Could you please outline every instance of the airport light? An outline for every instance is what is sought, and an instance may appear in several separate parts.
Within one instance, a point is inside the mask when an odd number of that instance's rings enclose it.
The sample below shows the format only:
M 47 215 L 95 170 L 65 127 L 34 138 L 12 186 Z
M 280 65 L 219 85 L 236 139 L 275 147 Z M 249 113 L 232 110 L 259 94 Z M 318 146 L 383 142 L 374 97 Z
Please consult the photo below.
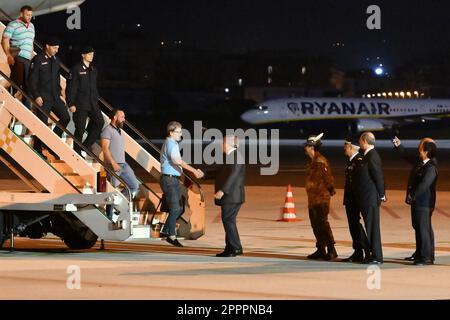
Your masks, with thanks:
M 375 72 L 375 74 L 379 76 L 383 74 L 384 72 L 383 68 L 382 67 L 378 67 L 374 70 Z

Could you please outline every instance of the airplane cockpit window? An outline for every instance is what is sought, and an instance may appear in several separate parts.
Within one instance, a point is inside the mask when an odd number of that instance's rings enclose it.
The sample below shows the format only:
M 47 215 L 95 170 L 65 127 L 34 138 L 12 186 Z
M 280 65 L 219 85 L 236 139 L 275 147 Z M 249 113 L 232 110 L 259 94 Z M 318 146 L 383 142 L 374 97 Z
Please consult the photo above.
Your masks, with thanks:
M 268 114 L 269 112 L 269 107 L 267 106 L 260 106 L 262 105 L 258 106 L 257 110 L 264 113 L 264 114 Z

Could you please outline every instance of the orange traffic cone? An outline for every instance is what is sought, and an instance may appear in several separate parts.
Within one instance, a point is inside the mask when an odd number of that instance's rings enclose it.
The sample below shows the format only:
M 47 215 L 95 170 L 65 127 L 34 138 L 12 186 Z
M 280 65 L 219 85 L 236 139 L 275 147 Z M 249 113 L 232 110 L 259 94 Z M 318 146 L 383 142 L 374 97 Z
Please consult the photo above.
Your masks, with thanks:
M 290 183 L 287 188 L 287 192 L 285 200 L 285 204 L 282 211 L 282 218 L 277 221 L 288 222 L 293 222 L 301 220 L 296 218 L 295 206 L 292 191 Z

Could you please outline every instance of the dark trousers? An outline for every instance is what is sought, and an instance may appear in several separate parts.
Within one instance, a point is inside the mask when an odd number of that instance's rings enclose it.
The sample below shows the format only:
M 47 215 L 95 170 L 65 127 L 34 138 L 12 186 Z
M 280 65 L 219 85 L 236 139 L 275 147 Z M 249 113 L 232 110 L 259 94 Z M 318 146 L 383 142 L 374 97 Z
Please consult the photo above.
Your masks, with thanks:
M 62 125 L 65 129 L 70 121 L 70 117 L 66 106 L 59 98 L 56 99 L 54 104 L 49 104 L 44 101 L 43 109 L 49 113 L 52 111 L 59 118 L 58 123 Z M 37 108 L 37 116 L 44 124 L 48 124 L 48 117 Z M 41 140 L 36 137 L 34 144 L 34 148 L 37 152 L 41 152 L 43 144 Z M 62 136 L 63 130 L 56 126 L 54 129 L 54 133 L 60 137 Z
M 323 247 L 334 245 L 335 243 L 334 239 L 330 225 L 328 221 L 329 207 L 329 203 L 323 203 L 321 204 L 316 204 L 309 208 L 309 216 L 311 224 L 316 240 L 316 247 L 319 248 L 325 248 Z
M 362 207 L 361 210 L 365 225 L 368 239 L 369 243 L 369 249 L 371 253 L 372 258 L 379 261 L 383 261 L 383 257 L 381 240 L 380 223 L 380 210 L 379 206 L 371 206 L 367 207 Z
M 427 207 L 421 207 L 411 206 L 412 225 L 415 231 L 416 246 L 416 250 L 415 255 L 416 259 L 430 260 L 434 260 L 434 253 L 435 249 L 434 238 L 434 233 L 431 222 L 431 209 Z
M 89 109 L 80 108 L 79 109 L 77 105 L 77 109 L 73 116 L 73 120 L 75 125 L 75 129 L 74 136 L 78 141 L 82 142 L 85 147 L 89 149 L 100 137 L 101 132 L 103 128 L 104 122 L 102 114 L 100 108 L 97 106 L 92 107 Z M 89 116 L 89 124 L 87 128 L 88 135 L 84 141 L 82 141 L 83 135 L 85 131 L 86 125 L 86 121 Z M 81 148 L 74 141 L 74 149 L 77 153 L 81 154 Z
M 182 190 L 180 181 L 177 178 L 168 176 L 161 175 L 160 184 L 165 196 L 169 209 L 169 213 L 164 225 L 160 233 L 170 236 L 176 236 L 176 222 L 183 212 L 184 208 L 182 202 Z
M 221 205 L 221 216 L 224 229 L 225 233 L 225 241 L 226 245 L 225 247 L 225 251 L 242 250 L 242 247 L 237 227 L 236 218 L 242 204 L 240 203 L 234 203 L 230 204 L 225 204 Z
M 352 238 L 352 246 L 354 250 L 365 250 L 369 249 L 369 242 L 364 228 L 360 222 L 360 211 L 358 207 L 353 205 L 346 205 L 345 207 L 349 228 L 350 233 Z
M 14 64 L 11 68 L 11 80 L 16 83 L 19 87 L 27 93 L 27 88 L 29 73 L 30 71 L 31 61 L 27 59 L 17 56 L 16 55 L 15 59 Z M 24 97 L 23 101 L 25 106 L 30 109 L 31 105 Z

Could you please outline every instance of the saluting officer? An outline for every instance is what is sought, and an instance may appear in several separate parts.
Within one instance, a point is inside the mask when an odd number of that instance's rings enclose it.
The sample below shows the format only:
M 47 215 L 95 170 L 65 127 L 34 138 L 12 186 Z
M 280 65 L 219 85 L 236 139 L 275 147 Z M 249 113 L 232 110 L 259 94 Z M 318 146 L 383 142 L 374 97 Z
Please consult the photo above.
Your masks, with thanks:
M 99 95 L 97 87 L 97 77 L 98 73 L 96 68 L 92 64 L 94 57 L 94 49 L 88 45 L 81 52 L 82 58 L 81 62 L 72 67 L 71 72 L 71 76 L 67 88 L 67 101 L 70 111 L 73 112 L 73 119 L 75 126 L 75 131 L 74 135 L 77 140 L 81 141 L 85 130 L 87 118 L 89 117 L 89 124 L 87 129 L 88 135 L 83 143 L 86 148 L 90 148 L 100 136 L 104 123 L 102 114 L 98 104 Z M 81 154 L 81 148 L 75 143 L 74 148 L 77 153 Z
M 404 259 L 408 261 L 413 261 L 417 265 L 433 264 L 435 259 L 435 245 L 434 234 L 431 222 L 431 218 L 435 207 L 436 197 L 437 161 L 435 157 L 436 151 L 436 145 L 433 139 L 427 137 L 421 140 L 418 147 L 417 154 L 410 154 L 406 152 L 399 138 L 395 137 L 393 140 L 394 145 L 403 158 L 413 166 L 410 172 L 407 188 L 407 193 L 405 202 L 411 206 L 411 211 L 412 225 L 415 231 L 416 239 L 416 251 L 410 256 Z
M 362 161 L 362 156 L 359 152 L 360 147 L 352 143 L 351 139 L 346 139 L 344 143 L 344 153 L 348 158 L 348 160 L 345 172 L 345 182 L 343 203 L 345 207 L 350 232 L 352 239 L 352 246 L 354 250 L 353 254 L 349 257 L 341 261 L 346 262 L 363 262 L 364 258 L 363 249 L 368 257 L 370 253 L 368 250 L 369 245 L 366 233 L 360 221 L 360 211 L 356 194 L 357 183 L 356 182 L 356 172 Z
M 29 79 L 30 93 L 36 104 L 44 109 L 48 114 L 52 111 L 59 119 L 59 123 L 65 128 L 70 121 L 70 118 L 67 107 L 61 96 L 60 75 L 60 60 L 56 55 L 59 49 L 60 43 L 58 39 L 54 38 L 49 38 L 46 42 L 44 52 L 38 53 L 32 60 L 30 75 Z M 34 144 L 35 150 L 42 155 L 42 150 L 43 144 L 41 140 L 36 137 Z M 47 125 L 48 117 L 42 112 L 37 109 L 37 117 Z M 62 136 L 63 130 L 56 126 L 54 131 L 58 136 Z

